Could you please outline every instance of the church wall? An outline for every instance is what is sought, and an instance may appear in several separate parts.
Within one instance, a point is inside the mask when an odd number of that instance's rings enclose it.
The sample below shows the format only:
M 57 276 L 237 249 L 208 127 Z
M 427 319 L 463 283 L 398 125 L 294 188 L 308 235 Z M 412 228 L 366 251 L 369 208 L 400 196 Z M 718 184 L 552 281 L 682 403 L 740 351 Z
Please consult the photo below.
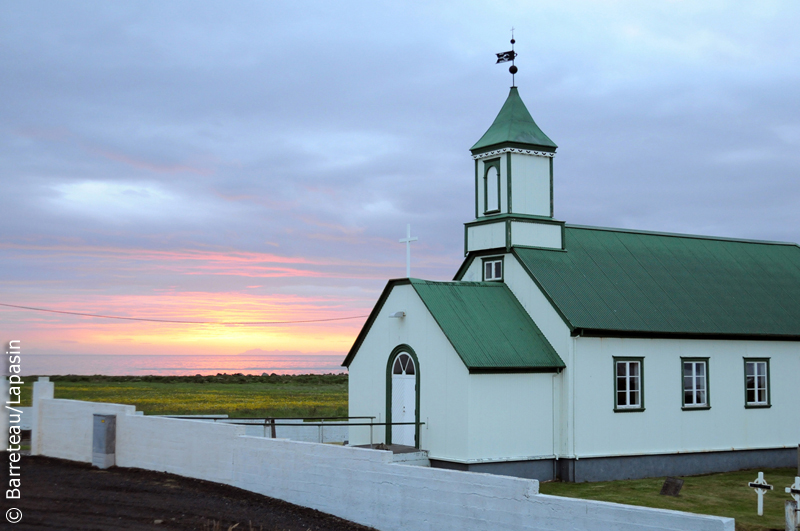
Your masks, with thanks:
M 550 159 L 546 157 L 535 156 L 520 154 L 511 154 L 512 174 L 512 210 L 516 213 L 551 217 L 550 172 Z
M 411 285 L 400 285 L 393 289 L 349 368 L 349 411 L 351 416 L 374 416 L 382 422 L 386 421 L 386 370 L 388 358 L 396 345 L 407 344 L 414 350 L 419 360 L 420 390 L 420 421 L 426 423 L 420 430 L 420 447 L 429 451 L 430 458 L 463 460 L 468 458 L 468 424 L 467 409 L 469 393 L 469 372 Z M 350 428 L 350 445 L 369 444 L 369 428 Z M 374 429 L 374 442 L 384 442 L 384 427 Z M 389 315 L 401 310 L 406 312 L 405 318 L 390 318 Z
M 518 374 L 470 374 L 469 413 L 469 455 L 471 461 L 510 460 L 521 460 L 553 457 L 553 373 L 522 373 Z
M 500 220 L 499 222 L 473 226 L 466 229 L 469 231 L 468 238 L 468 251 L 484 249 L 504 248 L 506 244 L 506 224 Z
M 562 227 L 558 225 L 542 223 L 511 221 L 511 241 L 512 245 L 518 245 L 558 249 L 562 249 Z
M 482 262 L 480 257 L 476 257 L 471 263 L 460 280 L 468 282 L 478 282 L 482 281 Z M 506 253 L 499 252 L 497 256 L 504 256 L 504 261 L 509 259 L 510 255 Z
M 550 385 L 552 395 L 548 402 L 551 412 L 552 428 L 548 428 L 548 436 L 552 439 L 549 443 L 550 453 L 554 447 L 559 456 L 571 456 L 571 418 L 568 412 L 572 410 L 569 378 L 574 340 L 570 336 L 569 329 L 538 287 L 512 254 L 504 255 L 504 280 L 551 344 L 567 365 L 567 369 L 554 377 L 550 373 L 545 376 L 551 379 Z M 478 281 L 482 280 L 481 259 L 475 259 L 462 277 L 464 281 Z
M 553 381 L 555 388 L 553 403 L 553 409 L 555 417 L 553 439 L 558 456 L 573 456 L 573 421 L 572 412 L 574 408 L 572 401 L 573 397 L 572 389 L 574 385 L 572 373 L 573 359 L 572 353 L 574 341 L 571 337 L 569 328 L 540 289 L 513 255 L 509 254 L 504 262 L 504 280 L 567 366 Z
M 575 350 L 575 453 L 580 457 L 676 453 L 795 447 L 800 439 L 800 410 L 797 406 L 797 376 L 800 372 L 800 342 L 782 342 L 592 338 L 577 338 Z M 644 412 L 614 412 L 614 356 L 643 357 L 644 391 Z M 710 410 L 682 410 L 682 374 L 681 357 L 708 358 Z M 771 408 L 745 408 L 744 357 L 770 357 Z

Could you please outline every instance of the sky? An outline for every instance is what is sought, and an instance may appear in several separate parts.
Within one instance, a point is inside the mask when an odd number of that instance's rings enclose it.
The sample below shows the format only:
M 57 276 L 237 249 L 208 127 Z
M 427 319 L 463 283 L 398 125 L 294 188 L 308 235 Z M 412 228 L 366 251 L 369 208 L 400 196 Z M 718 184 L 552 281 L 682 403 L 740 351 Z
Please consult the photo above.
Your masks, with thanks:
M 603 0 L 455 2 L 212 2 L 208 1 L 58 2 L 0 0 L 0 304 L 148 319 L 231 322 L 354 319 L 285 325 L 203 325 L 111 320 L 0 307 L 3 340 L 20 339 L 27 354 L 238 354 L 252 349 L 345 356 L 388 279 L 405 277 L 405 245 L 398 242 L 409 223 L 419 240 L 412 244 L 412 277 L 449 281 L 463 259 L 463 224 L 474 217 L 474 168 L 468 149 L 488 129 L 507 96 L 511 80 L 506 65 L 495 65 L 495 53 L 506 51 L 515 27 L 519 92 L 538 125 L 559 146 L 554 163 L 554 217 L 568 223 L 777 241 L 800 242 L 800 3 L 789 1 L 649 1 Z

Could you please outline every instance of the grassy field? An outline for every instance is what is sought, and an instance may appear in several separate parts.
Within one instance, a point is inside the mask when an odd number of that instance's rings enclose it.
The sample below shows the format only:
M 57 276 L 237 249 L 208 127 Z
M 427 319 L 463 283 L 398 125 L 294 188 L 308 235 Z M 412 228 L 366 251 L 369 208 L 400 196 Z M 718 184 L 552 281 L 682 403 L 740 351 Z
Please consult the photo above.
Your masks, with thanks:
M 227 414 L 231 417 L 287 417 L 346 416 L 348 412 L 347 391 L 347 375 L 247 376 L 237 374 L 197 377 L 166 377 L 54 376 L 50 379 L 55 382 L 55 398 L 130 404 L 147 414 Z M 27 377 L 23 392 L 23 405 L 30 405 L 33 377 Z
M 591 483 L 571 483 L 549 482 L 540 484 L 540 492 L 544 494 L 605 501 L 736 518 L 736 531 L 763 531 L 784 529 L 784 501 L 790 499 L 783 489 L 793 483 L 796 472 L 794 468 L 762 469 L 768 483 L 776 488 L 764 496 L 764 517 L 757 516 L 757 495 L 746 483 L 756 480 L 757 472 L 752 470 L 681 478 L 685 481 L 679 497 L 663 496 L 659 494 L 664 478 Z

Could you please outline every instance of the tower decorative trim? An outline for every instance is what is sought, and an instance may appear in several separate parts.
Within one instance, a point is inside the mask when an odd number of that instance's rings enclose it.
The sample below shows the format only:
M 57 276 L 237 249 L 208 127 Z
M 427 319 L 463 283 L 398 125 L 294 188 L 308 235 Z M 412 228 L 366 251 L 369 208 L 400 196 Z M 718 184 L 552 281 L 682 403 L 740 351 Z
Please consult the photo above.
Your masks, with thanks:
M 503 148 L 478 154 L 472 156 L 473 160 L 477 160 L 505 153 L 515 153 L 535 156 L 551 158 L 555 157 L 556 153 L 551 152 L 532 150 L 517 148 Z

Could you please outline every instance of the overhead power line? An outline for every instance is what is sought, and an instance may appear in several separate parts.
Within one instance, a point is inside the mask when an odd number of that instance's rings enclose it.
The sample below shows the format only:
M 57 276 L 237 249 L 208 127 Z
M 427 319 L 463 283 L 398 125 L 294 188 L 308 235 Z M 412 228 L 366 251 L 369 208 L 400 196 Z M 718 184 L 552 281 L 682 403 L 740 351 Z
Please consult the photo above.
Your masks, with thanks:
M 241 322 L 217 321 L 199 321 L 156 319 L 116 316 L 67 311 L 63 311 L 1 303 L 0 306 L 34 311 L 61 314 L 110 319 L 151 322 L 181 324 L 227 325 L 265 325 L 292 324 L 313 323 L 335 321 L 358 319 L 367 317 L 367 315 L 320 319 L 281 321 L 263 321 Z

